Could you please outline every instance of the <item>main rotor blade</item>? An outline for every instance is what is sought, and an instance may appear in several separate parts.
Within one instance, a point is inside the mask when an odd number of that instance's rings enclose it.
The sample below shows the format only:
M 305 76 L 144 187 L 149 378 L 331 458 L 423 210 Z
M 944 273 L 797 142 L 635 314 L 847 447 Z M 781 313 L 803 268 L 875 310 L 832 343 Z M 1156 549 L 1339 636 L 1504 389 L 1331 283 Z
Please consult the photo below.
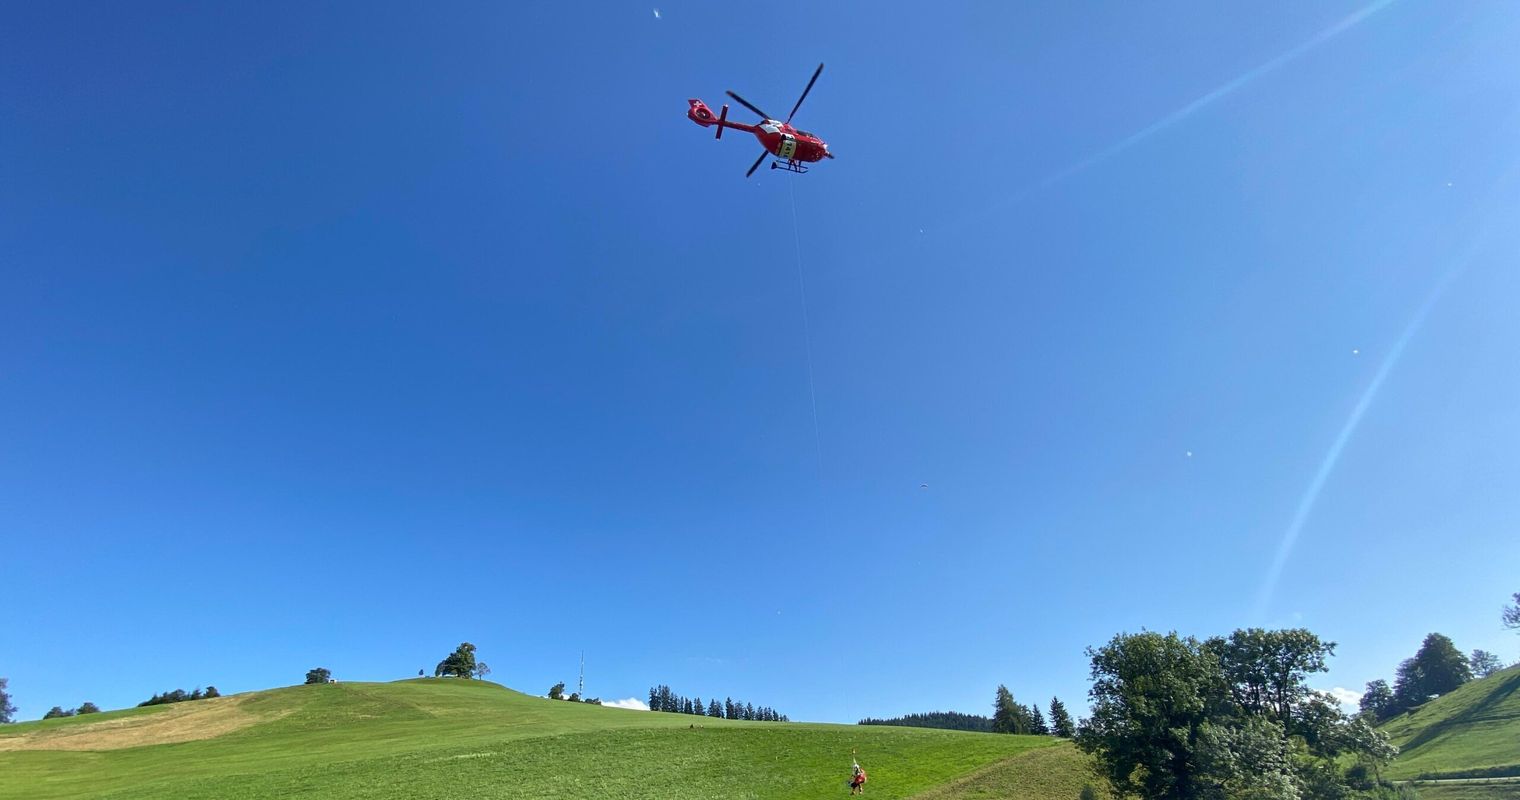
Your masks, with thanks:
M 775 119 L 744 99 L 731 90 L 727 90 L 727 94 L 733 99 L 753 112 L 765 119 Z
M 821 62 L 810 80 L 796 104 L 787 118 L 786 122 L 790 123 L 791 120 L 805 99 L 821 73 L 824 66 Z
M 746 173 L 746 178 L 750 177 L 753 173 L 767 157 L 771 155 L 769 151 L 762 151 L 761 155 L 749 169 Z

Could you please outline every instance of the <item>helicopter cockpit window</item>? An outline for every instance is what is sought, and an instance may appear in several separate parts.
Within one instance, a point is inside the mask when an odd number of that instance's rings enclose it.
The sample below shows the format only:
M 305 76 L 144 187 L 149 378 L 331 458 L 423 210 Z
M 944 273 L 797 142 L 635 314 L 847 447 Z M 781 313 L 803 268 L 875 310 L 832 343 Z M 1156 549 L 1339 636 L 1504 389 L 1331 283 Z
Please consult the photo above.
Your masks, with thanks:
M 795 134 L 801 137 L 816 138 L 814 135 L 809 132 L 798 129 L 796 129 Z

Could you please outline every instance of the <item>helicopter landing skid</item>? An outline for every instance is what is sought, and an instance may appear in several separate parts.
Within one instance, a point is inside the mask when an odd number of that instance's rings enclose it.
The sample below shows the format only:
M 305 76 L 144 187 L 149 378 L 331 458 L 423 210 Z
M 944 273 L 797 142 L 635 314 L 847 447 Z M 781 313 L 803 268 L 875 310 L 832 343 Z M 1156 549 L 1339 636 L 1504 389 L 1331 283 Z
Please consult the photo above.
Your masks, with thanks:
M 779 169 L 785 171 L 793 172 L 799 174 L 804 174 L 808 172 L 808 168 L 798 161 L 792 160 L 784 162 L 780 160 L 776 160 L 771 163 L 770 168 L 773 170 Z

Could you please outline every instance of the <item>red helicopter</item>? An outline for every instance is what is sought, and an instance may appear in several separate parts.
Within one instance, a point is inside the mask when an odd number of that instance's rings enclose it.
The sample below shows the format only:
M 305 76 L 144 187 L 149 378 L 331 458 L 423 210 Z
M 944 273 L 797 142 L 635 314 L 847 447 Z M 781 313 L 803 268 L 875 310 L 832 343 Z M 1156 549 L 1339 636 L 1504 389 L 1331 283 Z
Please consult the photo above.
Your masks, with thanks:
M 717 126 L 715 139 L 721 139 L 724 128 L 732 128 L 754 134 L 765 150 L 745 174 L 749 178 L 767 157 L 774 156 L 778 159 L 772 162 L 771 169 L 781 169 L 801 174 L 809 171 L 803 162 L 816 162 L 826 158 L 834 158 L 826 143 L 816 135 L 793 127 L 790 122 L 821 73 L 824 65 L 820 64 L 785 121 L 779 121 L 750 103 L 731 90 L 726 93 L 737 102 L 762 117 L 761 123 L 750 125 L 727 121 L 728 105 L 723 105 L 717 117 L 701 99 L 689 98 L 688 118 L 703 127 Z

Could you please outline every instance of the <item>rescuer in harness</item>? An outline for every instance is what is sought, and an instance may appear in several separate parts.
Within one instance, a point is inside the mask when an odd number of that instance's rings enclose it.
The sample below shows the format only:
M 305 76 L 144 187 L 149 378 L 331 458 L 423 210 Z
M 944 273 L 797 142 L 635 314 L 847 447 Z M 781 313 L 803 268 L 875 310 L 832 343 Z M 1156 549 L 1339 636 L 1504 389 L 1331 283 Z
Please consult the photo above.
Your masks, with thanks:
M 849 784 L 851 795 L 863 794 L 863 788 L 868 779 L 865 770 L 859 765 L 858 761 L 852 760 L 853 769 Z

